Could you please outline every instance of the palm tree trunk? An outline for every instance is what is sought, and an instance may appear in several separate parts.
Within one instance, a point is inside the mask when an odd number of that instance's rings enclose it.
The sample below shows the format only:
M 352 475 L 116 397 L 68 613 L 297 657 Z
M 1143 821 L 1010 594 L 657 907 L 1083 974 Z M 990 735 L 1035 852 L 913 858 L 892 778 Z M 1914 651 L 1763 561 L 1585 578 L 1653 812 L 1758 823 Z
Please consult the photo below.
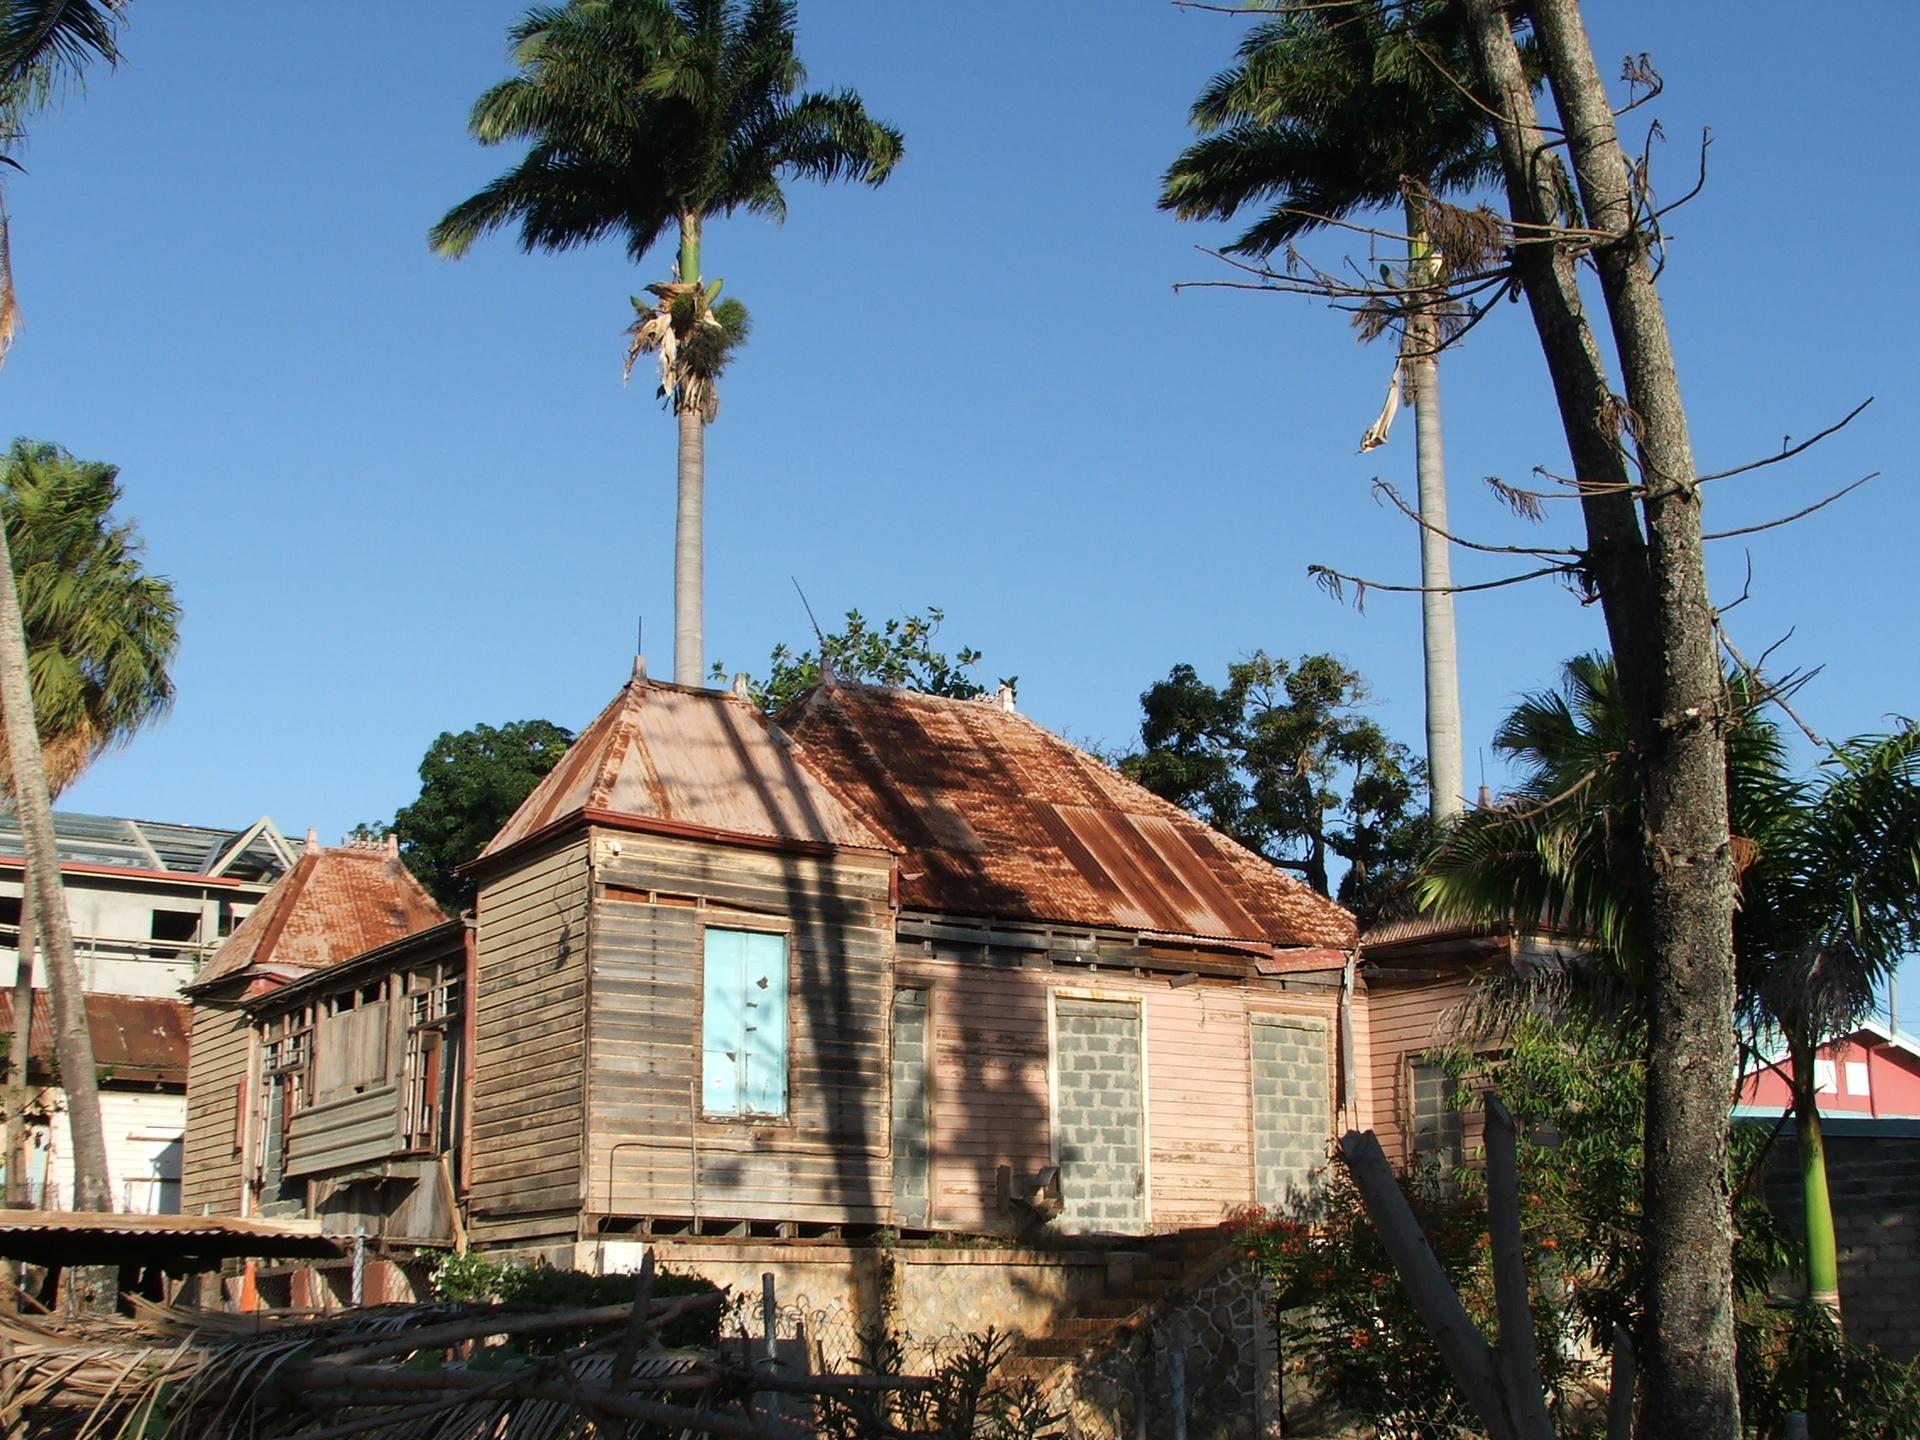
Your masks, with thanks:
M 679 412 L 677 511 L 675 546 L 674 679 L 676 684 L 698 687 L 703 681 L 703 546 L 704 420 L 697 407 L 683 406 Z
M 674 581 L 674 680 L 678 685 L 700 687 L 704 678 L 703 633 L 703 563 L 704 419 L 697 406 L 678 404 L 678 451 Z M 700 284 L 700 216 L 688 213 L 681 218 L 680 277 L 681 283 Z
M 30 1029 L 33 989 L 32 979 L 37 940 L 37 914 L 31 885 L 23 887 L 21 918 L 17 944 L 18 963 L 13 996 L 13 1019 L 9 1043 L 10 1084 L 5 1142 L 7 1174 L 5 1202 L 10 1208 L 24 1208 L 28 1203 L 25 1110 L 29 1093 Z
M 1422 612 L 1424 653 L 1429 810 L 1432 819 L 1444 822 L 1460 814 L 1464 805 L 1464 774 L 1457 649 L 1450 562 L 1437 354 L 1440 331 L 1430 308 L 1408 314 L 1403 365 L 1415 407 L 1418 507 L 1421 518 Z M 1405 203 L 1410 240 L 1410 275 L 1419 305 L 1431 298 L 1437 265 L 1428 242 L 1423 202 L 1409 193 Z
M 1808 1299 L 1825 1307 L 1838 1321 L 1840 1312 L 1836 1231 L 1829 1188 L 1821 1120 L 1817 1098 L 1816 1047 L 1807 1036 L 1788 1036 L 1797 1150 L 1801 1184 L 1806 1255 L 1806 1280 Z
M 49 794 L 32 704 L 24 629 L 4 526 L 0 524 L 0 699 L 22 835 L 27 882 L 33 889 L 43 942 L 55 1027 L 55 1042 L 73 1149 L 74 1210 L 109 1210 L 111 1203 L 95 1061 L 57 855 Z

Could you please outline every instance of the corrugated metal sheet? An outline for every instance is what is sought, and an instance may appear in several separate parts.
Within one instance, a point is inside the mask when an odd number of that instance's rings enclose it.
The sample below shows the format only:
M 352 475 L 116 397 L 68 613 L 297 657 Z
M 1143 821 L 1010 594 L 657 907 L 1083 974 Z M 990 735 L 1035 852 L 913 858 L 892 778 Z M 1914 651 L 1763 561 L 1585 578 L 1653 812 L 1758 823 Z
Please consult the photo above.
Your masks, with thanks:
M 175 999 L 88 993 L 85 998 L 90 1033 L 97 1065 L 112 1068 L 116 1079 L 184 1085 L 187 1079 L 191 1019 L 187 1005 Z M 43 990 L 34 991 L 29 1026 L 29 1055 L 34 1061 L 51 1062 L 55 1053 L 54 1031 L 49 994 Z M 0 1033 L 10 1033 L 13 1021 L 13 993 L 9 990 L 0 993 Z
M 271 963 L 316 970 L 444 923 L 448 918 L 394 853 L 385 847 L 310 848 L 267 894 L 207 963 L 195 984 L 231 976 L 253 965 Z
M 725 833 L 838 846 L 884 848 L 882 842 L 834 795 L 796 763 L 785 740 L 750 703 L 724 692 L 689 689 L 635 678 L 584 732 L 490 843 L 482 857 L 497 854 L 556 822 L 587 810 L 600 810 Z
M 804 764 L 907 857 L 902 861 L 901 900 L 906 907 L 983 917 L 1028 919 L 1270 943 L 1281 947 L 1350 947 L 1355 923 L 1342 908 L 1029 720 L 987 701 L 958 701 L 872 686 L 825 685 L 778 718 Z
M 398 1147 L 400 1097 L 398 1087 L 387 1085 L 331 1102 L 316 1104 L 295 1114 L 289 1126 L 285 1174 L 296 1177 L 364 1165 L 392 1155 Z
M 53 815 L 57 855 L 63 863 L 191 875 L 207 875 L 249 832 L 57 811 Z M 285 871 L 286 862 L 265 831 L 264 818 L 242 851 L 227 862 L 222 874 L 236 880 L 262 882 Z M 0 812 L 0 858 L 18 859 L 24 851 L 17 815 Z
M 341 1244 L 320 1234 L 317 1222 L 280 1222 L 212 1216 L 105 1214 L 0 1209 L 0 1255 L 42 1264 L 158 1263 L 183 1257 L 201 1260 L 244 1256 L 333 1258 L 343 1253 Z

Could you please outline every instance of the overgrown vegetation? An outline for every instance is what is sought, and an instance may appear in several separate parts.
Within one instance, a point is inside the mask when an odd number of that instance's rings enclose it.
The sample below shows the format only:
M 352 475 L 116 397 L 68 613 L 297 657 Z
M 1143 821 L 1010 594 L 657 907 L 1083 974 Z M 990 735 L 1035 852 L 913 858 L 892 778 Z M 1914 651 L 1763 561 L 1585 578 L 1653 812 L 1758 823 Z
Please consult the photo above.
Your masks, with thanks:
M 489 1301 L 551 1308 L 613 1306 L 633 1301 L 635 1277 L 622 1273 L 599 1275 L 471 1253 L 447 1253 L 437 1261 L 429 1277 L 434 1298 L 444 1301 Z M 720 1310 L 709 1308 L 672 1319 L 661 1329 L 660 1342 L 671 1348 L 713 1348 L 719 1340 Z M 719 1293 L 721 1287 L 701 1277 L 660 1270 L 655 1274 L 651 1293 L 656 1300 L 688 1295 Z M 590 1329 L 543 1333 L 516 1343 L 524 1354 L 554 1354 L 586 1344 L 600 1333 Z M 611 1335 L 618 1326 L 602 1328 Z
M 1065 1435 L 1064 1416 L 1051 1408 L 1035 1379 L 995 1380 L 1011 1350 L 1011 1338 L 990 1328 L 983 1333 L 966 1337 L 955 1351 L 934 1368 L 925 1387 L 894 1392 L 884 1403 L 870 1404 L 856 1397 L 825 1398 L 815 1418 L 821 1434 L 837 1440 L 873 1440 L 901 1433 L 937 1440 L 1052 1440 Z M 868 1374 L 894 1376 L 908 1375 L 908 1346 L 898 1334 L 878 1326 L 861 1332 L 859 1368 Z
M 749 677 L 748 688 L 757 706 L 772 715 L 801 697 L 821 681 L 823 655 L 836 679 L 896 687 L 949 698 L 970 699 L 986 694 L 986 688 L 969 673 L 983 658 L 980 650 L 964 646 L 951 656 L 934 646 L 934 639 L 946 616 L 941 608 L 929 606 L 923 614 L 911 614 L 872 625 L 857 609 L 846 612 L 844 629 L 820 637 L 819 648 L 795 652 L 783 643 L 774 646 L 765 678 Z M 729 674 L 723 662 L 715 661 L 710 672 L 712 680 L 725 683 Z M 1017 675 L 1000 678 L 998 684 L 1017 689 Z
M 1636 1030 L 1572 1032 L 1533 1016 L 1518 1023 L 1502 1050 L 1490 1055 L 1462 1047 L 1443 1057 L 1465 1106 L 1492 1087 L 1512 1111 L 1520 1135 L 1521 1211 L 1543 1377 L 1562 1432 L 1597 1420 L 1604 1369 L 1578 1357 L 1606 1355 L 1616 1325 L 1642 1333 L 1644 1040 Z M 1329 1399 L 1394 1440 L 1442 1440 L 1480 1430 L 1396 1276 L 1343 1164 L 1335 1163 L 1320 1224 L 1273 1215 L 1251 1217 L 1244 1233 L 1250 1259 L 1274 1281 L 1283 1354 L 1304 1364 Z M 1811 1307 L 1779 1305 L 1770 1288 L 1791 1259 L 1786 1242 L 1749 1181 L 1765 1158 L 1768 1134 L 1743 1126 L 1732 1133 L 1730 1179 L 1737 1196 L 1734 1262 L 1743 1406 L 1752 1435 L 1777 1436 L 1790 1409 L 1807 1410 L 1817 1435 L 1842 1440 L 1920 1436 L 1920 1371 L 1846 1339 Z M 1493 1334 L 1495 1322 L 1484 1188 L 1477 1170 L 1446 1177 L 1417 1163 L 1402 1181 L 1436 1256 L 1476 1323 Z

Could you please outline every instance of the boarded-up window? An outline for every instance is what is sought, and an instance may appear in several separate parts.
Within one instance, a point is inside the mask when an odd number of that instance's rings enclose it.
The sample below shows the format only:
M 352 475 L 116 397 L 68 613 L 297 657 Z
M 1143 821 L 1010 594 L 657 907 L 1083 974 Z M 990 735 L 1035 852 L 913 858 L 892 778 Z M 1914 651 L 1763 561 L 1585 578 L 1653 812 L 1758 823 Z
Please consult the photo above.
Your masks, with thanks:
M 710 1116 L 784 1117 L 787 1112 L 787 946 L 783 934 L 710 928 L 704 932 L 703 1111 Z
M 388 1003 L 381 1000 L 326 1017 L 320 1022 L 314 1043 L 315 1102 L 320 1104 L 387 1083 Z
M 1332 1116 L 1329 1094 L 1327 1025 L 1316 1018 L 1262 1015 L 1251 1018 L 1252 1103 L 1254 1131 L 1255 1197 L 1259 1205 L 1301 1214 L 1314 1208 L 1321 1175 L 1327 1165 Z

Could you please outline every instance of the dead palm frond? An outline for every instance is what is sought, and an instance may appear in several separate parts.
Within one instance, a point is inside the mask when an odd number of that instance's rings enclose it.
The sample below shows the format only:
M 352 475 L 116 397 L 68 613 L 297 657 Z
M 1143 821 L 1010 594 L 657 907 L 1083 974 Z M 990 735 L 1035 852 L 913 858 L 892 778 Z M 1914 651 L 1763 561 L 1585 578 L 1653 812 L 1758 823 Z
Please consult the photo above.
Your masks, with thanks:
M 705 286 L 675 281 L 646 287 L 659 303 L 648 305 L 638 297 L 632 297 L 636 318 L 626 331 L 629 338 L 623 377 L 628 380 L 641 355 L 658 354 L 660 373 L 659 395 L 677 414 L 691 410 L 711 424 L 718 414 L 717 381 L 747 337 L 749 322 L 746 308 L 735 299 L 717 300 L 721 281 Z

